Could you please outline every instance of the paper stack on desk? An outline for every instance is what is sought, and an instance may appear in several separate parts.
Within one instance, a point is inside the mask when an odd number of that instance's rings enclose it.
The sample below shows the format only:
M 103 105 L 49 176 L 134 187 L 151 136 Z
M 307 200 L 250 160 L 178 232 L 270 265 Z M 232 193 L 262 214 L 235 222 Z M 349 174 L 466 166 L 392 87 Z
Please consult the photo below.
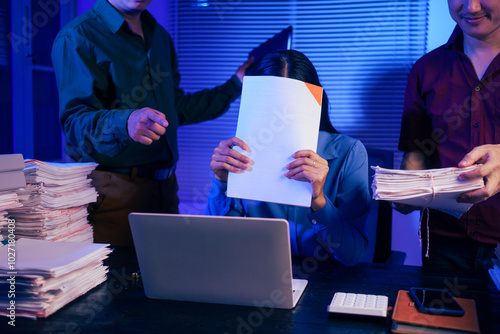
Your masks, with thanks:
M 8 229 L 9 219 L 7 210 L 13 208 L 21 206 L 21 204 L 18 199 L 17 190 L 26 186 L 25 176 L 23 170 L 25 165 L 22 154 L 4 154 L 0 156 L 0 230 L 4 229 Z M 2 241 L 3 236 L 0 232 L 0 241 Z
M 26 317 L 35 318 L 48 316 L 78 297 L 105 281 L 108 268 L 102 264 L 111 251 L 106 244 L 96 244 L 80 242 L 57 242 L 21 238 L 13 243 L 0 247 L 0 257 L 6 261 L 0 261 L 0 315 L 5 316 Z
M 5 191 L 0 193 L 0 231 L 8 231 L 9 222 L 13 222 L 9 219 L 8 209 L 12 209 L 18 207 L 22 205 L 19 200 L 17 193 L 13 191 Z M 3 233 L 0 233 L 0 243 L 4 238 Z M 5 233 L 7 235 L 9 234 Z
M 26 186 L 26 182 L 25 177 L 23 170 L 25 166 L 22 154 L 2 154 L 0 157 L 0 194 L 7 191 L 11 192 Z
M 28 185 L 23 189 L 16 192 L 23 206 L 7 210 L 11 218 L 15 220 L 16 228 L 16 236 L 20 237 L 51 240 L 56 241 L 93 241 L 92 227 L 87 220 L 87 204 L 97 200 L 97 193 L 88 176 L 96 167 L 97 163 L 52 163 L 35 160 L 26 161 L 24 171 Z
M 449 168 L 418 170 L 405 170 L 387 169 L 376 166 L 372 168 L 375 172 L 372 184 L 373 198 L 377 200 L 383 200 L 425 208 L 430 208 L 437 209 L 458 216 L 467 211 L 474 204 L 470 203 L 458 203 L 456 200 L 459 195 L 463 193 L 484 187 L 484 182 L 482 178 L 468 181 L 462 181 L 457 178 L 461 173 L 472 170 L 480 165 L 463 168 Z

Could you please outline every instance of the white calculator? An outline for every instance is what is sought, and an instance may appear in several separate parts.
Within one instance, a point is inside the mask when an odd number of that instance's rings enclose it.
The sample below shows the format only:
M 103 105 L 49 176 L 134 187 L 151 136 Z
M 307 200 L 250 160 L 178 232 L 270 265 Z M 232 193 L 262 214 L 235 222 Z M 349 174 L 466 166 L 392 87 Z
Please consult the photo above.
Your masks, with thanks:
M 388 297 L 383 295 L 363 294 L 336 292 L 328 308 L 328 312 L 335 313 L 351 314 L 372 316 L 387 317 Z

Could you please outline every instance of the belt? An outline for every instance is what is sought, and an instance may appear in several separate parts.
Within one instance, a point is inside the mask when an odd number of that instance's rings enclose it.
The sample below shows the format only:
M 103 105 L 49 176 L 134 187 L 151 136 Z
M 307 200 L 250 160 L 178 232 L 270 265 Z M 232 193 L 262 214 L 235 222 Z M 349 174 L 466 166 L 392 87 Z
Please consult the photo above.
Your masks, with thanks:
M 165 180 L 171 177 L 174 172 L 176 168 L 176 163 L 172 166 L 167 168 L 160 168 L 137 166 L 125 168 L 118 168 L 110 167 L 99 165 L 95 168 L 98 170 L 116 173 L 129 175 L 132 177 L 136 176 L 137 177 L 151 178 L 157 180 Z

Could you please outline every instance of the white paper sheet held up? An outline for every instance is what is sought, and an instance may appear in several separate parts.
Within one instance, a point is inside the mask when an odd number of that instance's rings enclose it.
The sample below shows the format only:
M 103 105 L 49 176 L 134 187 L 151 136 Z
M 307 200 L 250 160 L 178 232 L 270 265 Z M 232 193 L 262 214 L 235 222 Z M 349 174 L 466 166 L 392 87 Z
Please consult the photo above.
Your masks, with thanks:
M 230 197 L 309 207 L 311 203 L 311 188 L 310 183 L 289 179 L 284 176 L 287 164 L 293 161 L 292 154 L 299 150 L 308 149 L 316 151 L 319 132 L 322 96 L 323 88 L 297 80 L 288 78 L 268 76 L 244 76 L 242 94 L 236 136 L 246 142 L 250 148 L 251 152 L 240 151 L 255 161 L 252 170 L 241 173 L 229 173 L 227 195 Z

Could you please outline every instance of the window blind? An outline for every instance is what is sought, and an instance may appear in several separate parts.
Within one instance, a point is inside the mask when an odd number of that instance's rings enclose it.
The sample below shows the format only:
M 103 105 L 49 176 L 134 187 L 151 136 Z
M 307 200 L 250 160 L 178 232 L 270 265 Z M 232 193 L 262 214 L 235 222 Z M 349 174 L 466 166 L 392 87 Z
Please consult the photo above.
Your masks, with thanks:
M 321 0 L 243 1 L 180 0 L 171 2 L 171 21 L 175 23 L 169 27 L 177 48 L 181 78 L 181 87 L 190 92 L 219 85 L 226 81 L 246 59 L 249 51 L 289 25 L 293 26 L 292 47 L 306 54 L 315 65 L 330 102 L 330 115 L 333 125 L 342 133 L 360 139 L 365 146 L 396 151 L 395 165 L 399 165 L 400 155 L 396 152 L 407 74 L 412 65 L 426 51 L 428 0 L 325 1 Z M 179 131 L 180 159 L 177 170 L 179 184 L 180 210 L 185 213 L 203 213 L 213 177 L 209 164 L 213 150 L 221 140 L 233 136 L 235 132 L 239 105 L 239 98 L 224 116 L 212 121 L 181 127 Z

